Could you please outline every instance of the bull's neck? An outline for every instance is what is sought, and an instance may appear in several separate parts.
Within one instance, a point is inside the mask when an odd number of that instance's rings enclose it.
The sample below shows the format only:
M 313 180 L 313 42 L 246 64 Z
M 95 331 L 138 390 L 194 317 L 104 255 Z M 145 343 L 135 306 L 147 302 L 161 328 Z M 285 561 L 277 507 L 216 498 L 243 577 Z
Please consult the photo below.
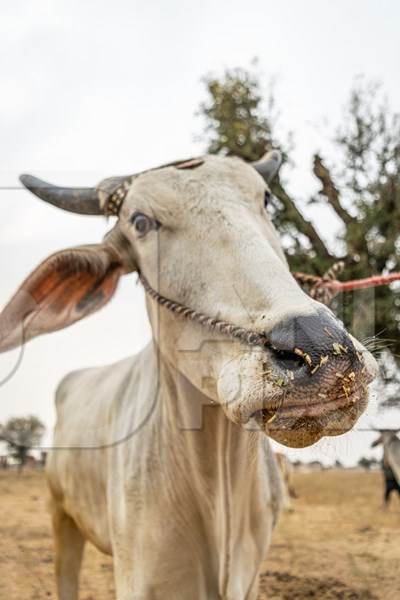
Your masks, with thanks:
M 162 447 L 166 450 L 163 458 L 165 470 L 175 472 L 178 503 L 181 497 L 190 500 L 192 508 L 199 516 L 204 528 L 198 533 L 206 538 L 206 544 L 213 559 L 219 583 L 221 598 L 229 597 L 232 570 L 243 562 L 240 554 L 241 538 L 249 523 L 249 514 L 257 524 L 258 532 L 249 532 L 253 537 L 256 554 L 264 557 L 268 535 L 264 529 L 266 511 L 271 499 L 267 469 L 269 447 L 266 438 L 258 432 L 250 432 L 231 422 L 219 406 L 215 405 L 174 368 L 161 360 L 160 369 L 160 428 L 158 434 L 163 440 Z
M 197 388 L 181 373 L 172 366 L 161 359 L 160 364 L 160 381 L 161 399 L 160 414 L 163 426 L 162 436 L 170 439 L 171 435 L 177 448 L 186 446 L 188 450 L 187 457 L 191 464 L 200 468 L 200 473 L 204 469 L 208 477 L 221 477 L 221 468 L 228 469 L 233 473 L 238 472 L 245 466 L 245 473 L 255 469 L 261 446 L 265 445 L 264 437 L 257 432 L 248 431 L 229 420 L 220 406 L 205 395 Z

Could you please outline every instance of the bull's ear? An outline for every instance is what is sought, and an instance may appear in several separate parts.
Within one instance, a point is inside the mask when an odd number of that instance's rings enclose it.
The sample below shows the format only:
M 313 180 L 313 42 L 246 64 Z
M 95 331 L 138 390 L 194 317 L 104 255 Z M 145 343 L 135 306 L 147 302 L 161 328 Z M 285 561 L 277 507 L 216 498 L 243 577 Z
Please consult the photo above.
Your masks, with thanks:
M 120 277 L 125 271 L 123 264 L 113 248 L 103 244 L 68 249 L 54 254 L 41 263 L 25 281 L 0 314 L 0 352 L 14 348 L 37 336 L 64 328 L 98 310 L 110 300 L 115 291 Z

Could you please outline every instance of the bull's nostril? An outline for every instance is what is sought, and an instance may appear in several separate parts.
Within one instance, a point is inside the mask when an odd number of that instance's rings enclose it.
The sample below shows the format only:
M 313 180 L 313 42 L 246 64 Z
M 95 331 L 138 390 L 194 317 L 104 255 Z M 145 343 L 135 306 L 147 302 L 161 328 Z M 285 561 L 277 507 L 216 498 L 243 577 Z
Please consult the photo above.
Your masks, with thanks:
M 354 360 L 355 354 L 351 340 L 343 328 L 338 323 L 326 310 L 321 309 L 314 314 L 306 315 L 300 315 L 277 324 L 268 334 L 268 338 L 271 344 L 276 361 L 284 364 L 287 369 L 298 369 L 304 366 L 312 375 L 324 364 L 329 356 L 339 360 L 345 356 L 350 361 Z M 283 354 L 277 351 L 283 351 Z
M 276 361 L 282 368 L 287 370 L 296 371 L 300 369 L 305 366 L 304 360 L 300 356 L 294 352 L 286 350 L 282 350 L 272 347 L 271 350 Z

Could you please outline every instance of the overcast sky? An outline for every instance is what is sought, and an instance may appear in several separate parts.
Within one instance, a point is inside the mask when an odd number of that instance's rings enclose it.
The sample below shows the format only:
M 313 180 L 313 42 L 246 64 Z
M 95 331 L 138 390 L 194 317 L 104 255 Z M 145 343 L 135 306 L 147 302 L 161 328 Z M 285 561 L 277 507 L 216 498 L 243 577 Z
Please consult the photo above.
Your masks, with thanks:
M 281 115 L 278 136 L 294 131 L 296 147 L 293 154 L 295 168 L 286 174 L 292 193 L 301 200 L 318 187 L 311 174 L 311 153 L 328 147 L 327 140 L 335 128 L 355 77 L 360 74 L 381 82 L 395 110 L 400 107 L 399 42 L 400 4 L 395 0 L 308 0 L 304 2 L 259 0 L 189 3 L 182 1 L 136 1 L 17 0 L 1 6 L 0 31 L 0 54 L 2 81 L 0 100 L 0 198 L 3 216 L 0 222 L 0 306 L 6 302 L 23 278 L 47 255 L 63 247 L 99 241 L 109 226 L 104 219 L 74 216 L 42 204 L 25 191 L 10 189 L 18 185 L 17 174 L 28 171 L 60 184 L 91 184 L 108 175 L 130 173 L 165 162 L 202 153 L 203 147 L 195 138 L 201 131 L 201 122 L 194 116 L 205 93 L 201 78 L 207 73 L 219 73 L 226 67 L 249 66 L 254 56 L 259 58 L 258 68 L 266 84 L 272 76 L 278 79 L 276 94 Z M 100 313 L 64 331 L 41 338 L 28 345 L 16 374 L 0 387 L 0 422 L 12 415 L 35 413 L 50 427 L 54 420 L 53 393 L 59 379 L 71 369 L 110 362 L 139 350 L 150 336 L 142 292 L 133 278 L 125 278 L 114 301 Z M 320 457 L 329 461 L 338 456 L 348 464 L 367 450 L 372 434 L 356 432 L 338 440 L 321 442 L 311 450 L 293 453 L 298 458 Z M 309 216 L 316 221 L 328 240 L 336 219 L 327 211 L 313 209 Z M 0 381 L 8 375 L 19 356 L 16 351 L 0 357 Z M 375 418 L 373 399 L 368 416 L 363 419 L 361 427 L 371 421 L 393 423 L 393 414 Z

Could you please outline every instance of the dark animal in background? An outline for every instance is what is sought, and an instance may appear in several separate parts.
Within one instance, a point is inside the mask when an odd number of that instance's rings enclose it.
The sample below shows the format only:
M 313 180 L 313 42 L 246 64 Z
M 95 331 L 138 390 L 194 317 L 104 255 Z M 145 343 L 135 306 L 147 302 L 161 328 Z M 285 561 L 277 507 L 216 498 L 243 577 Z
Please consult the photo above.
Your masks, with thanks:
M 392 491 L 397 491 L 400 497 L 400 440 L 397 436 L 398 430 L 380 430 L 380 437 L 374 441 L 371 447 L 375 447 L 382 443 L 383 447 L 383 454 L 382 467 L 384 478 L 384 483 L 385 487 L 384 494 L 384 505 L 387 509 Z

